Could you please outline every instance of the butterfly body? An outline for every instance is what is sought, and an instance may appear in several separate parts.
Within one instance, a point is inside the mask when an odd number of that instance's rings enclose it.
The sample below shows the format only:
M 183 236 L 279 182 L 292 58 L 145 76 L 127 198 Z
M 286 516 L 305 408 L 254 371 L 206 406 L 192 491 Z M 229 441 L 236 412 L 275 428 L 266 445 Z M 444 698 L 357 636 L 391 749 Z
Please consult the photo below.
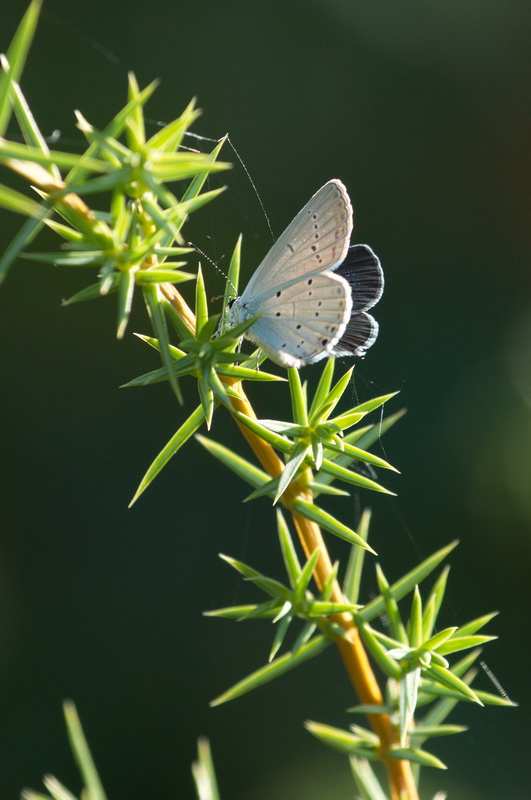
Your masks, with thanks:
M 362 244 L 348 249 L 353 226 L 352 206 L 345 188 L 339 180 L 332 180 L 323 186 L 303 208 L 273 246 L 253 275 L 242 295 L 231 304 L 230 312 L 234 325 L 258 315 L 245 336 L 258 345 L 274 361 L 282 366 L 299 368 L 333 355 L 362 355 L 377 337 L 378 323 L 365 311 L 377 302 L 383 290 L 383 273 L 377 258 L 369 247 Z

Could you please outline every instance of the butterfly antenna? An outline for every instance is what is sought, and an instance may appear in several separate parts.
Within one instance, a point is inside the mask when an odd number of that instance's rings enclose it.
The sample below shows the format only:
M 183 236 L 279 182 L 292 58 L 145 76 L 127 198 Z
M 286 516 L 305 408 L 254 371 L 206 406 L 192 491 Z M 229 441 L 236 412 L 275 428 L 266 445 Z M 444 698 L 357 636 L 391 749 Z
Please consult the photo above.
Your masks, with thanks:
M 223 138 L 227 141 L 244 171 L 251 185 L 259 204 L 267 224 L 273 243 L 275 242 L 275 238 L 269 218 L 255 183 L 249 171 L 235 146 L 232 142 L 228 134 L 217 139 L 206 137 L 187 131 L 185 135 L 203 141 L 207 141 L 213 143 L 219 143 Z

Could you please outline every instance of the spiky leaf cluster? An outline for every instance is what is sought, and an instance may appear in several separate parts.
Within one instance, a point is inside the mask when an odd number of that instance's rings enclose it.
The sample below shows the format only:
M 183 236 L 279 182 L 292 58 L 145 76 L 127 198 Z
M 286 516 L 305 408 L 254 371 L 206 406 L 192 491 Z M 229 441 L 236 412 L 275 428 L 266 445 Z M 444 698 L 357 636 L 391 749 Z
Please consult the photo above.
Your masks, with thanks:
M 443 561 L 455 546 L 455 542 L 430 556 L 392 585 L 387 581 L 380 566 L 376 566 L 379 594 L 367 603 L 360 603 L 360 580 L 365 550 L 353 545 L 342 583 L 344 603 L 327 603 L 330 583 L 316 601 L 306 580 L 317 556 L 315 552 L 301 568 L 285 519 L 278 511 L 277 524 L 289 587 L 236 560 L 222 557 L 232 566 L 271 598 L 262 603 L 220 609 L 208 615 L 240 620 L 259 618 L 272 620 L 276 627 L 268 663 L 240 681 L 215 700 L 213 704 L 226 702 L 266 683 L 321 652 L 335 638 L 345 634 L 333 620 L 338 613 L 351 613 L 370 653 L 388 679 L 385 704 L 376 706 L 358 705 L 350 711 L 367 715 L 388 715 L 400 733 L 400 741 L 387 754 L 389 758 L 410 761 L 417 770 L 420 766 L 444 768 L 444 763 L 425 748 L 425 742 L 431 738 L 459 733 L 466 729 L 462 726 L 444 722 L 459 701 L 506 706 L 513 705 L 508 699 L 471 687 L 476 671 L 473 666 L 480 654 L 480 647 L 497 637 L 477 633 L 495 616 L 493 612 L 460 626 L 435 630 L 446 587 L 449 569 L 445 567 L 436 580 L 423 603 L 418 587 Z M 364 781 L 378 781 L 367 762 L 380 760 L 381 742 L 372 730 L 356 724 L 345 730 L 315 722 L 307 722 L 307 729 L 323 742 L 352 757 L 353 770 L 360 790 Z M 294 618 L 302 621 L 302 627 L 289 651 L 280 657 L 276 655 Z M 365 512 L 360 522 L 359 533 L 364 540 L 368 535 L 370 514 Z M 398 603 L 411 596 L 409 618 L 404 620 Z M 451 665 L 446 656 L 465 650 L 473 651 Z M 362 795 L 372 799 L 379 796 L 375 788 L 374 794 Z M 385 630 L 375 624 L 384 618 Z M 339 564 L 332 575 L 336 579 Z
M 63 243 L 56 252 L 24 253 L 25 257 L 65 267 L 94 267 L 98 280 L 74 294 L 65 304 L 89 300 L 113 293 L 117 294 L 117 334 L 120 339 L 124 335 L 137 293 L 143 298 L 157 339 L 163 364 L 173 390 L 181 398 L 170 349 L 168 322 L 164 307 L 164 286 L 194 279 L 196 275 L 181 269 L 187 263 L 181 258 L 191 252 L 180 232 L 189 215 L 219 195 L 223 188 L 202 192 L 204 182 L 211 173 L 227 169 L 230 164 L 217 161 L 223 140 L 209 153 L 190 152 L 182 146 L 184 135 L 200 114 L 193 100 L 179 117 L 148 136 L 144 119 L 144 107 L 156 88 L 156 81 L 141 91 L 133 75 L 129 76 L 128 102 L 101 131 L 86 120 L 80 112 L 76 112 L 78 127 L 87 141 L 85 153 L 74 155 L 50 148 L 33 117 L 20 87 L 19 81 L 38 18 L 40 2 L 32 2 L 6 55 L 2 57 L 0 76 L 0 163 L 23 176 L 36 188 L 37 201 L 5 185 L 0 185 L 0 206 L 28 218 L 0 258 L 0 281 L 4 279 L 10 267 L 45 225 L 55 231 Z M 10 122 L 18 123 L 23 143 L 3 138 Z M 107 199 L 102 208 L 89 208 L 84 199 L 96 195 Z M 170 184 L 179 185 L 177 194 L 170 189 Z

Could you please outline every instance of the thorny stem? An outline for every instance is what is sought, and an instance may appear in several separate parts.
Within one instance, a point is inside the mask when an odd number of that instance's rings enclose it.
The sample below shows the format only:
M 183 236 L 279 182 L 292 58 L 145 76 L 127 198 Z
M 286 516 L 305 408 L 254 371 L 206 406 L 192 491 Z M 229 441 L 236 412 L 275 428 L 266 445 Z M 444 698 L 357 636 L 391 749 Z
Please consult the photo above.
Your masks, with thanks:
M 336 642 L 345 667 L 358 697 L 362 704 L 383 705 L 383 697 L 352 617 L 346 612 L 331 617 L 346 633 L 346 638 L 337 637 Z M 388 755 L 390 748 L 400 740 L 387 714 L 368 715 L 369 723 L 379 738 L 381 745 L 380 756 L 387 769 L 391 800 L 419 800 L 409 760 L 392 760 Z M 294 481 L 288 487 L 281 499 L 282 504 L 290 511 L 303 549 L 308 558 L 318 547 L 320 555 L 314 572 L 315 583 L 321 589 L 327 582 L 332 571 L 332 564 L 319 526 L 291 509 L 294 499 L 301 498 L 312 503 L 312 494 Z M 236 420 L 238 426 L 260 463 L 273 479 L 284 470 L 284 464 L 270 445 Z M 39 165 L 13 159 L 7 165 L 49 193 L 64 190 L 64 184 Z M 161 292 L 180 314 L 182 320 L 193 334 L 195 330 L 195 316 L 181 295 L 172 284 L 160 284 Z M 78 195 L 68 193 L 55 200 L 86 220 L 93 227 L 97 222 L 90 209 Z M 233 408 L 256 420 L 254 411 L 244 392 L 240 382 L 233 382 L 227 379 L 239 393 L 238 397 L 231 397 Z M 331 597 L 333 602 L 344 602 L 338 581 L 334 580 Z
M 369 705 L 383 705 L 383 697 L 358 631 L 351 615 L 346 612 L 330 617 L 347 634 L 347 638 L 337 637 L 336 642 L 343 662 L 360 702 Z M 392 800 L 418 800 L 418 794 L 409 761 L 389 758 L 388 753 L 392 746 L 398 744 L 399 737 L 387 714 L 368 715 L 369 724 L 379 737 L 381 745 L 380 756 L 387 769 L 390 790 Z M 320 555 L 314 572 L 314 578 L 319 589 L 326 584 L 332 572 L 332 564 L 319 526 L 291 509 L 296 497 L 313 502 L 313 495 L 294 481 L 288 487 L 281 499 L 282 504 L 290 511 L 304 552 L 308 558 L 318 547 Z M 238 426 L 262 466 L 273 479 L 284 470 L 284 463 L 269 444 L 236 420 Z M 195 328 L 193 312 L 173 285 L 163 284 L 162 289 L 163 293 L 176 309 L 192 332 Z M 247 416 L 256 419 L 254 411 L 239 382 L 231 384 L 238 391 L 239 397 L 230 397 L 233 407 Z M 345 602 L 338 581 L 334 580 L 331 598 L 333 602 Z

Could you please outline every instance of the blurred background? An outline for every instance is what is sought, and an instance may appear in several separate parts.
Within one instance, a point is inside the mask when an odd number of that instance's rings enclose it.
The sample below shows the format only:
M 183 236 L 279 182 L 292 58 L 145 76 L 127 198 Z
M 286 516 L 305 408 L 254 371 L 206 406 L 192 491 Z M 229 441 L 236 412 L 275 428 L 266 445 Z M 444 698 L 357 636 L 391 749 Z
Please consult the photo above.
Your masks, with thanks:
M 72 111 L 78 108 L 100 128 L 126 101 L 126 72 L 133 69 L 142 86 L 158 76 L 162 82 L 146 111 L 153 127 L 178 115 L 194 95 L 204 112 L 194 131 L 215 139 L 228 132 L 258 189 L 276 236 L 324 181 L 337 176 L 347 185 L 355 207 L 355 242 L 368 242 L 380 256 L 388 285 L 376 312 L 381 337 L 357 369 L 353 395 L 360 399 L 400 389 L 388 412 L 407 406 L 407 416 L 384 438 L 384 454 L 403 474 L 380 479 L 399 494 L 391 499 L 363 494 L 329 507 L 346 520 L 367 503 L 373 507 L 372 542 L 391 581 L 457 536 L 443 625 L 457 625 L 493 609 L 501 612 L 486 631 L 501 638 L 486 649 L 485 662 L 520 709 L 458 707 L 450 720 L 471 726 L 468 734 L 433 742 L 433 751 L 451 767 L 446 773 L 424 771 L 423 798 L 441 787 L 460 800 L 522 800 L 529 797 L 529 690 L 528 665 L 531 439 L 530 163 L 531 5 L 521 0 L 449 0 L 445 2 L 310 0 L 166 2 L 47 0 L 22 84 L 36 118 L 47 136 L 57 130 L 61 149 L 82 150 Z M 243 625 L 201 617 L 201 611 L 256 598 L 217 557 L 222 551 L 282 579 L 273 515 L 266 500 L 242 506 L 249 489 L 191 442 L 131 510 L 126 507 L 146 467 L 185 417 L 167 386 L 122 391 L 117 386 L 158 365 L 154 354 L 132 335 L 116 343 L 114 298 L 63 309 L 59 302 L 95 279 L 90 271 L 75 272 L 19 261 L 0 290 L 2 491 L 0 554 L 0 716 L 4 733 L 0 756 L 0 798 L 16 798 L 23 785 L 39 789 L 43 773 L 53 772 L 77 794 L 80 783 L 66 741 L 60 703 L 68 696 L 75 700 L 110 800 L 194 797 L 190 770 L 199 734 L 210 736 L 223 800 L 350 798 L 354 794 L 346 759 L 320 745 L 302 727 L 305 719 L 346 726 L 354 697 L 334 650 L 278 681 L 220 708 L 209 709 L 207 702 L 266 660 L 273 631 L 267 622 Z M 196 215 L 186 234 L 223 266 L 242 231 L 245 281 L 272 243 L 265 219 L 245 172 L 228 148 L 235 169 L 210 184 L 227 183 L 230 191 Z M 252 390 L 259 415 L 286 414 L 283 387 Z M 0 49 L 5 50 L 26 6 L 22 1 L 3 9 Z M 212 435 L 246 451 L 220 412 Z M 0 226 L 2 248 L 22 223 L 2 212 Z M 146 317 L 139 307 L 130 330 L 148 332 Z M 223 279 L 207 267 L 210 292 L 219 293 Z M 54 248 L 52 237 L 41 236 L 34 249 Z M 486 675 L 479 675 L 476 686 L 495 692 Z M 186 387 L 188 409 L 197 402 L 191 385 Z M 335 557 L 347 557 L 341 544 L 331 543 Z M 303 375 L 313 382 L 320 368 L 307 368 Z M 366 596 L 375 590 L 371 568 Z

